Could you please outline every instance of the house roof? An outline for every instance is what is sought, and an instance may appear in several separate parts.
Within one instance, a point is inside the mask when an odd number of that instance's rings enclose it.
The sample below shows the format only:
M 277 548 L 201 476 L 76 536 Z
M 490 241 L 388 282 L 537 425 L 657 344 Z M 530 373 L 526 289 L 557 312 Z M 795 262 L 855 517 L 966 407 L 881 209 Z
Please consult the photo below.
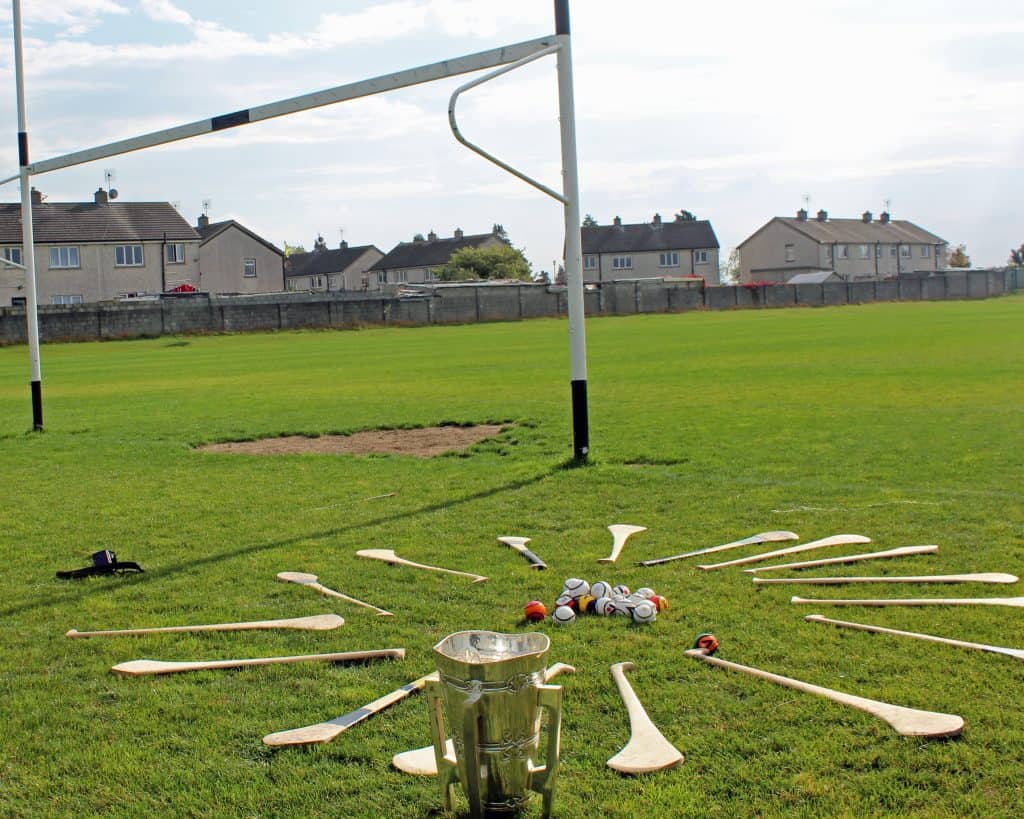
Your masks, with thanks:
M 456 251 L 470 247 L 480 247 L 490 240 L 497 240 L 496 235 L 492 232 L 487 234 L 465 235 L 460 238 L 448 238 L 400 243 L 369 269 L 374 270 L 385 270 L 433 267 L 444 265 Z
M 286 276 L 319 275 L 343 272 L 347 269 L 368 251 L 373 250 L 380 252 L 374 245 L 367 245 L 327 250 L 323 250 L 300 254 L 294 254 L 288 258 L 288 265 Z
M 219 222 L 210 222 L 204 227 L 201 226 L 196 229 L 201 239 L 201 245 L 205 244 L 233 226 L 254 240 L 262 244 L 273 252 L 283 257 L 283 251 L 278 248 L 257 234 L 247 228 L 235 220 L 227 220 Z
M 161 241 L 166 233 L 168 240 L 196 240 L 200 236 L 169 203 L 160 202 L 60 203 L 56 201 L 33 205 L 34 242 L 38 244 L 68 242 Z M 20 243 L 22 239 L 21 203 L 2 203 L 0 207 L 0 242 Z
M 795 275 L 788 279 L 787 284 L 818 284 L 823 283 L 837 275 L 831 270 L 822 269 L 812 272 L 800 273 Z
M 589 227 L 582 227 L 582 249 L 584 254 L 590 254 L 719 248 L 719 243 L 709 221 L 705 220 L 669 221 L 657 225 L 648 223 Z
M 876 242 L 887 244 L 905 243 L 926 244 L 947 244 L 946 240 L 906 220 L 891 220 L 887 224 L 875 219 L 866 223 L 860 218 L 830 218 L 825 221 L 819 221 L 813 217 L 803 220 L 793 217 L 775 217 L 739 245 L 741 247 L 773 223 L 783 224 L 821 244 L 841 243 L 858 244 L 872 244 Z

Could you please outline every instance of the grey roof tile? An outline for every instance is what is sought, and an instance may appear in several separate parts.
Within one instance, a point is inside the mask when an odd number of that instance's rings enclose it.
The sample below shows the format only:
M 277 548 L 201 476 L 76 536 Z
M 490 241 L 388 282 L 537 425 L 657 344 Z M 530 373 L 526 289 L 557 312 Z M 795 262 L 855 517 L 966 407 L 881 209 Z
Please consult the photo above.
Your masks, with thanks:
M 478 247 L 497 237 L 492 233 L 481 234 L 464 236 L 460 238 L 448 238 L 400 243 L 369 269 L 374 270 L 387 270 L 411 268 L 434 267 L 444 265 L 457 250 L 469 247 Z
M 665 222 L 655 226 L 649 223 L 588 227 L 582 228 L 583 254 L 594 254 L 719 248 L 719 243 L 710 222 L 706 220 Z
M 32 207 L 33 217 L 34 240 L 36 244 L 112 242 L 121 241 L 161 241 L 165 232 L 169 240 L 197 240 L 200 236 L 169 203 L 155 202 L 69 203 L 46 202 Z M 0 207 L 0 243 L 20 243 L 22 239 L 21 203 L 2 203 Z
M 286 276 L 320 275 L 338 273 L 345 271 L 363 255 L 368 251 L 373 250 L 380 252 L 374 245 L 367 245 L 327 250 L 315 251 L 302 254 L 294 254 L 288 258 Z

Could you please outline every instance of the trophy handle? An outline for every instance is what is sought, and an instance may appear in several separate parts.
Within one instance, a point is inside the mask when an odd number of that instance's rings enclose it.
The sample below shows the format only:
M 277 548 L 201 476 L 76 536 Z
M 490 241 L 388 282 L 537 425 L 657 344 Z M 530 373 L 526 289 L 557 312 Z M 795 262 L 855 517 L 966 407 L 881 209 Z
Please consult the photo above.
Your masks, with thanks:
M 481 793 L 481 767 L 479 741 L 480 702 L 482 698 L 482 689 L 476 687 L 462 705 L 463 714 L 461 739 L 463 744 L 461 761 L 467 774 L 463 783 L 465 794 L 469 804 L 472 817 L 483 816 L 483 799 Z
M 452 811 L 452 788 L 458 780 L 458 772 L 457 763 L 453 763 L 446 755 L 448 737 L 445 732 L 442 706 L 441 685 L 438 679 L 427 681 L 426 688 L 435 756 L 435 762 L 442 794 L 443 805 L 446 811 Z
M 548 738 L 544 766 L 534 769 L 534 779 L 531 788 L 543 795 L 543 807 L 542 816 L 546 819 L 550 816 L 560 759 L 560 741 L 563 693 L 561 686 L 547 685 L 537 686 L 539 706 L 549 711 Z

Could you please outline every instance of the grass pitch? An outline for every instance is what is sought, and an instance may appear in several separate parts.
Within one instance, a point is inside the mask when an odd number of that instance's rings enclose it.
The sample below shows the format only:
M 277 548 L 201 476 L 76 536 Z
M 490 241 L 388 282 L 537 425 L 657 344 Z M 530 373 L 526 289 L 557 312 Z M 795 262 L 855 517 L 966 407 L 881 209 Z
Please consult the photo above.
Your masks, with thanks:
M 1024 297 L 989 301 L 607 318 L 588 322 L 593 463 L 585 469 L 563 468 L 571 449 L 566 323 L 552 320 L 458 327 L 206 337 L 43 347 L 45 433 L 31 434 L 26 348 L 0 349 L 1 643 L 0 813 L 15 816 L 426 816 L 440 807 L 436 781 L 401 775 L 389 766 L 393 753 L 427 744 L 429 731 L 424 698 L 418 694 L 320 748 L 272 752 L 259 742 L 263 734 L 337 717 L 433 669 L 430 647 L 449 632 L 471 628 L 517 631 L 526 600 L 552 601 L 567 576 L 653 587 L 673 604 L 652 627 L 632 627 L 621 619 L 583 618 L 569 628 L 540 625 L 553 639 L 551 659 L 574 664 L 578 675 L 566 678 L 562 772 L 555 803 L 556 816 L 1012 816 L 1023 805 L 1024 717 L 1020 707 L 1021 665 L 1010 658 L 805 623 L 788 596 L 1013 596 L 1017 586 L 760 588 L 736 570 L 700 574 L 692 560 L 644 569 L 633 561 L 709 546 L 770 529 L 793 529 L 807 540 L 841 532 L 869 535 L 872 546 L 827 549 L 810 557 L 937 542 L 939 554 L 830 570 L 836 574 L 921 574 L 1024 570 L 1022 375 L 1024 368 Z M 275 435 L 514 420 L 516 428 L 464 454 L 425 460 L 403 457 L 213 455 L 194 451 L 194 444 Z M 722 657 L 862 696 L 965 717 L 967 728 L 959 741 L 902 739 L 880 720 L 842 706 L 698 663 L 682 654 L 701 630 L 718 634 Z M 1024 648 L 1020 609 L 821 609 L 827 616 Z M 109 674 L 109 666 L 127 659 L 221 659 L 391 647 L 407 647 L 406 661 L 339 668 L 308 664 L 130 679 Z M 621 659 L 637 663 L 630 680 L 657 726 L 687 757 L 678 769 L 634 780 L 604 766 L 628 739 L 628 720 L 607 668 Z M 67 640 L 64 631 L 295 617 L 332 611 L 348 621 L 334 633 L 252 632 Z M 101 547 L 146 567 L 145 575 L 77 582 L 56 581 L 54 571 L 82 566 Z M 408 559 L 489 575 L 487 584 L 356 559 L 356 549 L 389 547 Z M 313 572 L 326 585 L 396 612 L 391 619 L 274 580 L 281 570 Z M 610 548 L 609 523 L 645 524 L 613 567 L 596 563 Z M 525 535 L 552 569 L 538 574 L 495 537 Z

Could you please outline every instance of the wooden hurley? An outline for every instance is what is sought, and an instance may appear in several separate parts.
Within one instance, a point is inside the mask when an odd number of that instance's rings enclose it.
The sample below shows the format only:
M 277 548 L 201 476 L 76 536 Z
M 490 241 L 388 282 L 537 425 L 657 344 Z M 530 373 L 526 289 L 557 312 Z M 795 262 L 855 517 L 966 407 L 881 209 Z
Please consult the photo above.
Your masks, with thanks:
M 344 619 L 334 613 L 307 617 L 261 621 L 199 625 L 96 631 L 79 631 L 71 628 L 65 636 L 71 638 L 82 638 L 100 636 L 142 635 L 156 633 L 257 630 L 277 629 L 328 630 L 334 629 L 344 624 Z
M 388 658 L 403 659 L 405 655 L 405 648 L 378 650 L 274 657 L 234 660 L 186 662 L 160 661 L 146 659 L 130 661 L 118 664 L 111 668 L 112 672 L 130 676 L 153 675 L 200 670 L 233 668 L 264 665 L 316 661 L 339 662 L 349 662 Z
M 910 632 L 870 625 L 831 619 L 816 614 L 805 616 L 805 621 L 836 625 L 835 626 L 874 633 L 888 634 L 983 651 L 1009 656 L 1024 662 L 1024 650 L 1000 647 L 925 634 L 921 633 Z
M 753 577 L 753 584 L 802 584 L 835 585 L 862 583 L 965 583 L 1010 584 L 1018 582 L 1019 578 L 1011 574 L 995 573 L 978 573 L 974 574 L 918 576 L 842 577 L 809 577 L 787 578 L 769 578 Z
M 435 749 L 432 744 L 424 747 L 396 754 L 392 759 L 392 763 L 398 770 L 412 775 L 427 776 L 436 776 L 437 772 Z M 549 682 L 562 673 L 575 673 L 575 667 L 562 663 L 556 663 L 545 670 L 545 683 Z M 454 758 L 455 754 L 453 741 L 448 739 L 446 749 L 446 756 Z
M 438 679 L 436 671 L 399 688 L 394 691 L 344 715 L 334 719 L 301 728 L 281 731 L 264 736 L 262 741 L 266 746 L 277 747 L 298 746 L 329 742 L 351 727 L 424 688 L 427 682 L 432 679 Z
M 531 564 L 531 568 L 539 570 L 544 570 L 548 568 L 547 564 L 539 557 L 526 547 L 526 543 L 530 542 L 531 538 L 508 536 L 500 536 L 497 540 L 518 552 Z
M 284 582 L 291 582 L 308 587 L 326 596 L 335 597 L 375 611 L 380 616 L 394 616 L 390 612 L 328 588 L 320 584 L 316 575 L 300 572 L 280 572 L 276 575 L 278 580 Z
M 864 543 L 871 542 L 869 538 L 860 535 L 850 534 L 843 534 L 828 537 L 804 544 L 716 564 L 697 566 L 703 570 L 712 570 L 766 560 L 785 555 L 804 552 L 837 545 Z
M 597 562 L 608 563 L 612 563 L 616 561 L 624 546 L 628 538 L 633 534 L 645 531 L 647 527 L 621 524 L 614 524 L 607 527 L 612 534 L 613 538 L 613 545 L 610 555 L 606 558 L 600 558 Z
M 703 649 L 692 649 L 684 653 L 706 663 L 764 679 L 785 687 L 822 697 L 860 710 L 884 720 L 901 735 L 929 738 L 946 738 L 960 735 L 964 725 L 963 719 L 957 715 L 913 709 L 872 700 L 818 686 L 751 667 L 741 665 L 707 655 Z
M 393 550 L 383 549 L 364 549 L 356 552 L 357 556 L 379 560 L 395 565 L 406 566 L 472 578 L 474 583 L 486 582 L 488 578 L 480 575 L 416 563 L 399 557 Z
M 624 774 L 642 774 L 673 767 L 683 761 L 684 757 L 661 733 L 650 719 L 625 676 L 625 671 L 635 667 L 632 662 L 622 662 L 611 665 L 610 672 L 626 705 L 630 720 L 630 738 L 626 746 L 605 763 L 611 768 Z
M 1024 597 L 1008 598 L 965 598 L 943 599 L 937 598 L 915 599 L 877 599 L 873 600 L 855 599 L 811 599 L 794 596 L 790 602 L 796 604 L 815 604 L 845 606 L 914 606 L 937 605 L 991 605 L 1024 608 Z
M 798 540 L 800 536 L 795 533 L 787 531 L 774 531 L 761 533 L 743 539 L 717 546 L 689 552 L 663 558 L 637 562 L 637 565 L 648 566 L 657 565 L 692 557 L 736 548 L 748 545 L 754 545 L 763 543 L 793 540 Z
M 845 564 L 862 561 L 935 553 L 939 550 L 937 545 L 925 545 L 921 546 L 900 547 L 890 550 L 831 558 L 805 561 L 744 569 L 745 573 L 752 574 L 782 570 L 793 570 L 821 566 Z

